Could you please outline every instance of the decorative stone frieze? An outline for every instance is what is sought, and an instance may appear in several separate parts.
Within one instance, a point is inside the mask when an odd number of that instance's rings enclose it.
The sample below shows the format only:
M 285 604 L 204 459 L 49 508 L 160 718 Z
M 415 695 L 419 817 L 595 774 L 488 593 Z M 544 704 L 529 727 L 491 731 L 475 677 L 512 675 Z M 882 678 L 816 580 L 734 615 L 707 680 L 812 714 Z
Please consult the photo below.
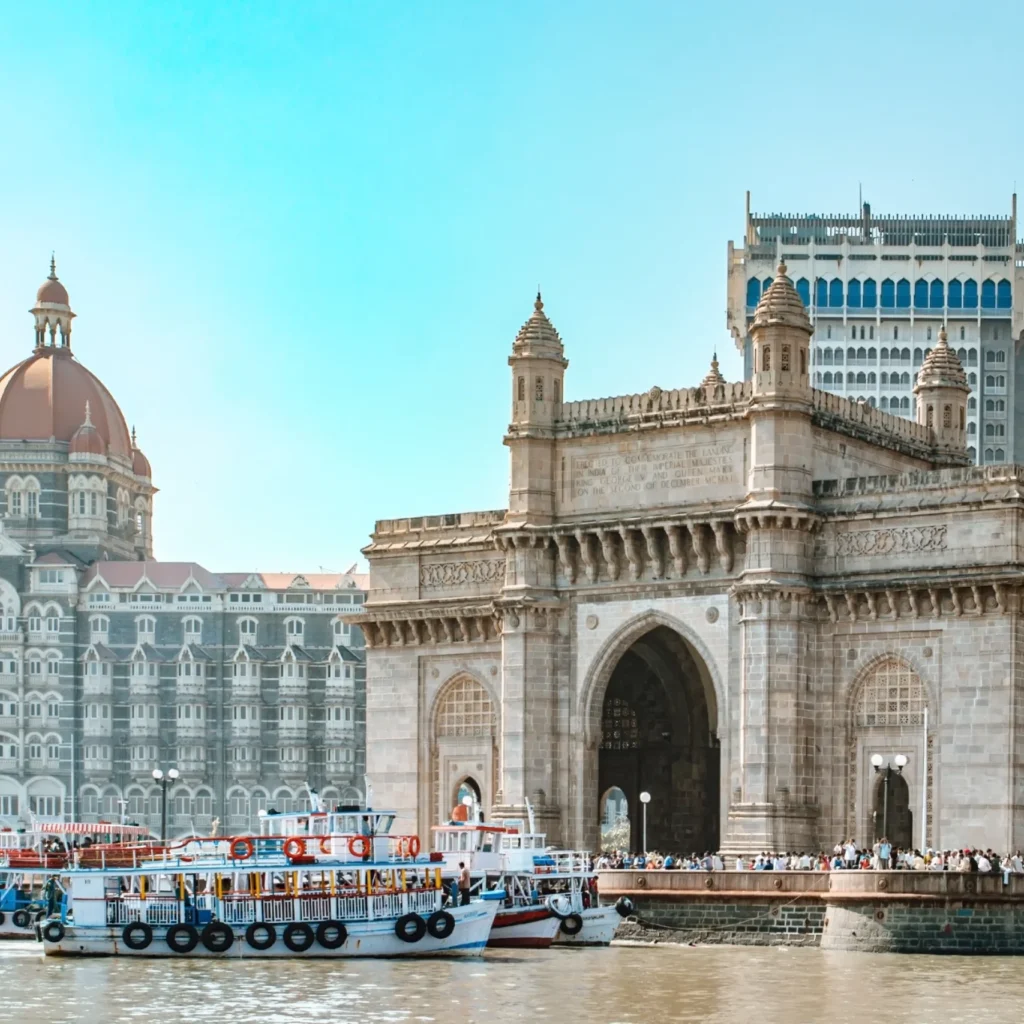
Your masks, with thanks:
M 505 559 L 477 559 L 423 564 L 420 568 L 420 586 L 424 589 L 438 589 L 496 582 L 503 582 L 505 570 Z

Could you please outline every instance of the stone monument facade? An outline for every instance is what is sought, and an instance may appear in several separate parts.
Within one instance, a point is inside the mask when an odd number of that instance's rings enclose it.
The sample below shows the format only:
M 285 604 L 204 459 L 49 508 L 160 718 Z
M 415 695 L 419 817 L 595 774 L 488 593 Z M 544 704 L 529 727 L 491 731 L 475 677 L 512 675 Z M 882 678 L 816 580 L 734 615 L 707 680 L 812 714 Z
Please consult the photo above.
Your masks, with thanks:
M 485 816 L 522 817 L 529 806 L 553 842 L 596 848 L 605 794 L 626 793 L 634 848 L 640 847 L 640 792 L 648 791 L 647 847 L 662 850 L 819 850 L 846 836 L 865 843 L 885 831 L 899 845 L 1024 845 L 1021 646 L 1021 471 L 1015 466 L 971 467 L 966 450 L 967 379 L 943 331 L 916 376 L 914 421 L 812 387 L 809 371 L 812 326 L 783 264 L 751 319 L 751 379 L 729 384 L 713 364 L 700 386 L 584 401 L 564 401 L 565 352 L 540 300 L 513 343 L 511 358 L 510 488 L 508 509 L 379 521 L 365 550 L 371 567 L 367 603 L 350 621 L 362 627 L 367 645 L 367 768 L 376 804 L 397 810 L 401 828 L 425 834 L 468 792 Z M 873 756 L 892 766 L 898 753 L 908 758 L 902 772 L 875 771 Z

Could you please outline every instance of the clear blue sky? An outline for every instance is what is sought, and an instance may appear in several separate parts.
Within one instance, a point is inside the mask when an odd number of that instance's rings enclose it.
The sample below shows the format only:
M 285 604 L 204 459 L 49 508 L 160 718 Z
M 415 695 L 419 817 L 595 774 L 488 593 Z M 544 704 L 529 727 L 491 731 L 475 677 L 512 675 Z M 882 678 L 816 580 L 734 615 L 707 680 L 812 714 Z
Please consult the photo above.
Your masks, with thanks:
M 755 210 L 854 211 L 859 181 L 876 212 L 1007 213 L 1024 146 L 1011 83 L 1022 19 L 1020 3 L 831 4 L 558 3 L 204 3 L 3 4 L 0 43 L 0 346 L 7 365 L 31 348 L 30 306 L 53 247 L 76 313 L 75 350 L 116 396 L 155 469 L 157 556 L 200 561 L 213 569 L 344 569 L 355 560 L 376 518 L 503 507 L 507 499 L 508 352 L 539 282 L 571 363 L 565 387 L 569 399 L 696 384 L 716 345 L 731 380 L 741 369 L 724 327 L 726 242 L 742 239 L 744 191 L 751 188 Z

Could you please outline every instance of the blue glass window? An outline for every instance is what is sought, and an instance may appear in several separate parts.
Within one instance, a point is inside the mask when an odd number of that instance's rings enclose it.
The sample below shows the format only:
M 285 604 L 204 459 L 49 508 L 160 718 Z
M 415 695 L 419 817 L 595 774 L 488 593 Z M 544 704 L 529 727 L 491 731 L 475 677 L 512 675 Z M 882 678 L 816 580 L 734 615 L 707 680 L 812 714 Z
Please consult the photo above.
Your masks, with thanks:
M 762 293 L 767 292 L 772 283 L 773 279 L 769 276 L 770 277 L 766 277 L 762 283 Z
M 842 307 L 843 303 L 843 284 L 840 279 L 836 278 L 830 282 L 829 289 L 829 307 Z
M 816 297 L 815 304 L 819 307 L 826 307 L 828 304 L 828 284 L 826 280 L 819 277 L 816 281 Z
M 973 309 L 978 307 L 978 289 L 977 282 L 971 278 L 964 282 L 963 295 L 963 308 L 968 309 Z
M 855 279 L 848 282 L 847 289 L 847 306 L 860 308 L 861 304 L 861 282 Z
M 796 289 L 805 307 L 810 307 L 810 288 L 808 279 L 804 278 L 799 278 L 796 283 Z
M 915 308 L 928 308 L 928 282 L 920 279 L 915 282 L 914 291 L 914 304 Z
M 910 308 L 910 282 L 906 279 L 900 279 L 896 285 L 896 308 Z
M 890 279 L 884 279 L 881 286 L 881 304 L 883 308 L 895 308 L 895 287 L 894 282 Z
M 760 294 L 760 281 L 756 278 L 751 278 L 748 282 L 747 287 L 746 306 L 756 306 L 759 300 Z
M 944 304 L 944 286 L 941 280 L 936 279 L 931 282 L 929 289 L 929 304 L 930 308 L 942 308 Z
M 1007 309 L 1011 307 L 1011 283 L 1007 280 L 1000 280 L 997 284 L 997 307 L 1001 309 Z
M 877 305 L 877 298 L 876 283 L 874 279 L 868 278 L 863 283 L 863 289 L 862 304 L 864 308 L 875 308 Z
M 982 283 L 981 300 L 981 305 L 983 309 L 988 309 L 995 308 L 996 304 L 995 282 L 991 280 L 987 280 Z
M 951 308 L 962 308 L 963 304 L 963 284 L 958 280 L 954 280 L 949 283 L 948 290 L 948 306 Z

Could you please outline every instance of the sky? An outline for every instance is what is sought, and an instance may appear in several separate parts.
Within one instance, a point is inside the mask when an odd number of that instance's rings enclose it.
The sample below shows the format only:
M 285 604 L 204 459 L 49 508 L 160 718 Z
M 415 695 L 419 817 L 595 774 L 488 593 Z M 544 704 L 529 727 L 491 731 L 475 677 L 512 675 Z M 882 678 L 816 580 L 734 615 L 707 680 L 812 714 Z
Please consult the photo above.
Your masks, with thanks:
M 10 366 L 31 352 L 31 306 L 53 250 L 75 313 L 74 352 L 111 390 L 154 468 L 156 557 L 200 562 L 212 570 L 343 571 L 356 562 L 376 519 L 500 508 L 508 502 L 509 349 L 539 286 L 570 361 L 564 390 L 568 400 L 696 385 L 716 348 L 728 379 L 741 378 L 741 360 L 725 328 L 727 242 L 743 240 L 745 190 L 756 212 L 855 213 L 860 186 L 876 213 L 1008 214 L 1024 147 L 1013 103 L 990 86 L 1009 79 L 1024 8 L 996 0 L 966 10 L 957 3 L 753 4 L 558 2 L 361 4 L 341 2 L 46 3 L 46 9 L 0 0 L 0 361 Z

